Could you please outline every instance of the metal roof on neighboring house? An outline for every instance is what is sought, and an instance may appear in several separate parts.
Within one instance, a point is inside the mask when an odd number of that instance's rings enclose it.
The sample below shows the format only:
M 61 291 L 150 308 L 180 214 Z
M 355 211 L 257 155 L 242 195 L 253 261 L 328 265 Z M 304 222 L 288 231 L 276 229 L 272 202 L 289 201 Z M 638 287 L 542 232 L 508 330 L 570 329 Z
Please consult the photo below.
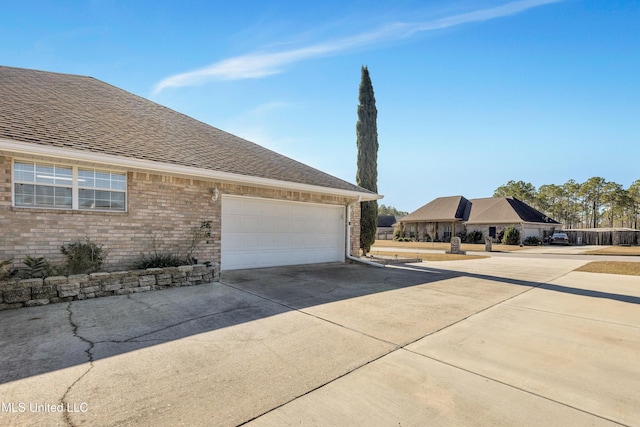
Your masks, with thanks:
M 373 195 L 374 193 L 241 138 L 228 133 L 163 106 L 91 77 L 0 66 L 0 139 L 121 157 L 267 179 L 344 190 Z

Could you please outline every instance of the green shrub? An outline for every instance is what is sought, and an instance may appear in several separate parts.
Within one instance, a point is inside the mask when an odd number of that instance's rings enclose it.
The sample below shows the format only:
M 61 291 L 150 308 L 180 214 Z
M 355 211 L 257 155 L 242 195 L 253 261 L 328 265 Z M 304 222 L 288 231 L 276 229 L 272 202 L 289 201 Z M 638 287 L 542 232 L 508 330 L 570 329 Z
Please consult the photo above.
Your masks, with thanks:
M 482 231 L 475 230 L 468 233 L 467 234 L 467 242 L 470 243 L 477 243 L 481 241 L 482 241 L 483 235 Z
M 79 240 L 75 242 L 62 245 L 60 249 L 67 259 L 66 266 L 68 274 L 84 274 L 96 272 L 101 269 L 104 259 L 105 253 L 101 246 L 97 245 L 86 238 L 84 242 Z
M 542 243 L 541 239 L 536 236 L 530 236 L 526 238 L 525 238 L 523 242 L 524 245 L 529 246 L 535 246 L 542 245 Z
M 133 267 L 136 269 L 159 268 L 172 267 L 176 267 L 190 264 L 184 257 L 180 257 L 176 255 L 163 253 L 155 253 L 150 255 L 142 255 L 134 262 Z
M 404 236 L 405 229 L 404 224 L 400 223 L 398 223 L 394 225 L 393 238 L 394 241 L 401 241 L 401 240 Z
M 51 275 L 53 269 L 49 262 L 43 257 L 34 258 L 28 255 L 27 255 L 23 261 L 27 268 L 19 268 L 18 275 L 22 278 L 45 278 Z
M 508 245 L 518 245 L 520 242 L 520 233 L 515 227 L 512 226 L 508 227 L 504 230 L 504 235 L 502 239 L 502 243 Z

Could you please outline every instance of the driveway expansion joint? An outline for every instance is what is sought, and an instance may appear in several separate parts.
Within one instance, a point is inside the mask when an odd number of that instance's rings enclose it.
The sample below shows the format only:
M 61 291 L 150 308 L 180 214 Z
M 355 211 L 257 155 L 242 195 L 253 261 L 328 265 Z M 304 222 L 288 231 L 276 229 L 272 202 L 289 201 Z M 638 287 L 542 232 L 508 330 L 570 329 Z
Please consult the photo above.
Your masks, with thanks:
M 500 380 L 474 371 L 439 359 L 431 356 L 408 349 L 404 345 L 402 349 L 412 354 L 443 364 L 452 368 L 457 369 L 472 375 L 480 377 L 485 379 L 519 391 L 557 404 L 589 415 L 625 427 L 631 427 L 631 426 L 580 408 L 564 402 L 557 400 L 523 388 Z
M 569 273 L 564 273 L 559 276 L 548 281 L 530 285 L 527 289 L 474 312 L 465 317 L 418 338 L 408 343 L 402 345 L 379 338 L 366 333 L 304 311 L 304 309 L 299 309 L 288 305 L 282 302 L 276 301 L 259 294 L 236 287 L 230 284 L 221 281 L 220 284 L 249 294 L 294 311 L 313 317 L 317 319 L 346 329 L 393 346 L 393 348 L 374 358 L 316 387 L 290 399 L 254 417 L 239 424 L 239 426 L 245 425 L 300 398 L 324 387 L 374 362 L 399 350 L 404 350 L 410 353 L 430 359 L 467 372 L 521 391 L 597 417 L 620 425 L 625 425 L 620 423 L 572 406 L 537 394 L 480 374 L 407 349 L 406 347 L 422 339 L 430 336 L 456 325 L 478 314 L 502 304 L 560 278 Z M 465 276 L 465 272 L 451 272 L 451 277 L 460 277 Z

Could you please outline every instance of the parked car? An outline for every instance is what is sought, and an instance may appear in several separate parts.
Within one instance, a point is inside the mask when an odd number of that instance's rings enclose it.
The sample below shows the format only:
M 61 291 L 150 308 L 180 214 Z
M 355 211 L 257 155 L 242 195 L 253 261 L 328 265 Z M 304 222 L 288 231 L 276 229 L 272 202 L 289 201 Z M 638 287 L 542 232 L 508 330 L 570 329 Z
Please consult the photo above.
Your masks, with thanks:
M 565 233 L 554 233 L 549 239 L 549 243 L 552 244 L 558 244 L 569 245 L 569 239 L 567 234 Z

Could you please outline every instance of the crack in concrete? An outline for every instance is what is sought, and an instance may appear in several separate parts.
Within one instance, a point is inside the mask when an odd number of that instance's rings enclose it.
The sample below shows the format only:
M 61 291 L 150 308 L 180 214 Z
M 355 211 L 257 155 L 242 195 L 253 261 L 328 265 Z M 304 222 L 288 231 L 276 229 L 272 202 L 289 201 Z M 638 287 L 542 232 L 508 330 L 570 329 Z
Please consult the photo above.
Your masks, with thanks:
M 78 333 L 79 325 L 73 320 L 72 302 L 69 302 L 66 308 L 68 315 L 68 319 L 72 329 L 73 336 L 88 344 L 88 347 L 85 351 L 88 358 L 89 366 L 86 371 L 75 380 L 67 389 L 61 398 L 60 402 L 64 407 L 68 406 L 68 402 L 65 401 L 74 386 L 86 376 L 93 368 L 93 353 L 92 353 L 95 343 L 87 339 Z M 67 425 L 73 427 L 74 425 L 71 419 L 70 412 L 68 411 L 64 411 L 64 420 Z
M 60 399 L 60 403 L 65 407 L 69 406 L 69 402 L 66 401 L 67 397 L 71 391 L 94 367 L 94 359 L 93 350 L 96 344 L 103 343 L 128 343 L 130 342 L 139 343 L 159 341 L 160 340 L 138 340 L 139 338 L 167 330 L 171 328 L 202 319 L 229 313 L 234 311 L 254 308 L 258 307 L 253 305 L 238 307 L 187 319 L 141 335 L 123 340 L 92 341 L 79 334 L 79 325 L 73 318 L 72 302 L 68 302 L 66 309 L 68 313 L 68 320 L 71 327 L 73 336 L 89 345 L 84 352 L 87 356 L 89 365 L 86 371 L 79 376 L 66 390 Z M 63 415 L 64 421 L 67 426 L 74 427 L 75 425 L 71 419 L 71 415 L 69 411 L 64 411 Z M 131 298 L 131 299 L 144 305 L 148 308 L 157 311 L 154 307 Z

